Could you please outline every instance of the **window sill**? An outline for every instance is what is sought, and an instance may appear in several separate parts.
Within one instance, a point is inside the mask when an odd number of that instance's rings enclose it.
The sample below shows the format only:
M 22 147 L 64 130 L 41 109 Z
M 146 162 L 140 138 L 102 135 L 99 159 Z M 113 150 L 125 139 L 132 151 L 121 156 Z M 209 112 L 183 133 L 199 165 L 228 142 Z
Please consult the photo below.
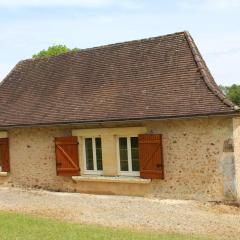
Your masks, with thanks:
M 0 177 L 7 177 L 8 176 L 8 172 L 0 172 Z
M 72 179 L 77 182 L 100 182 L 117 183 L 124 183 L 141 184 L 149 184 L 151 181 L 151 179 L 142 179 L 138 177 L 114 177 L 96 176 L 73 176 Z

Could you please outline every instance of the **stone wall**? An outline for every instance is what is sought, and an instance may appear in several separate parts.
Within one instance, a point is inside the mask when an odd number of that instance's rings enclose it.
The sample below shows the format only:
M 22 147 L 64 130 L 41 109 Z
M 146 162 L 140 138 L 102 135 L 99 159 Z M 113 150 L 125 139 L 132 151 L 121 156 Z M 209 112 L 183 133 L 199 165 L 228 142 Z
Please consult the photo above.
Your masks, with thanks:
M 56 176 L 55 146 L 54 141 L 54 137 L 67 136 L 71 135 L 71 130 L 67 129 L 45 128 L 28 128 L 26 129 L 16 129 L 8 131 L 10 150 L 11 181 L 16 185 L 23 185 L 29 187 L 36 187 L 40 186 L 44 188 L 51 189 L 59 190 L 63 188 L 64 183 L 71 180 L 67 178 L 60 178 Z
M 234 144 L 234 150 L 235 160 L 236 184 L 237 198 L 240 202 L 240 118 L 238 117 L 233 119 L 233 132 L 234 140 L 233 138 Z
M 229 160 L 223 150 L 225 142 L 233 138 L 232 118 L 209 118 L 182 120 L 149 121 L 140 125 L 146 127 L 148 133 L 159 133 L 163 134 L 163 143 L 165 174 L 165 180 L 154 180 L 150 184 L 146 185 L 115 183 L 103 183 L 75 182 L 69 177 L 62 177 L 56 176 L 55 154 L 54 137 L 64 136 L 68 136 L 72 134 L 72 128 L 40 128 L 18 129 L 12 129 L 8 131 L 10 146 L 11 173 L 8 182 L 11 184 L 32 187 L 41 187 L 46 189 L 66 191 L 77 191 L 115 194 L 138 195 L 152 196 L 162 198 L 196 199 L 211 200 L 220 200 L 226 198 L 225 180 L 226 168 L 224 167 Z
M 225 162 L 229 160 L 224 155 L 224 142 L 232 138 L 232 119 L 216 118 L 203 119 L 193 120 L 166 121 L 151 123 L 152 122 L 147 123 L 148 131 L 155 133 L 163 133 L 165 180 L 161 181 L 154 180 L 150 192 L 151 195 L 163 198 L 175 198 L 220 200 L 226 197 L 224 186 L 224 177 L 226 173 L 226 169 L 224 168 Z

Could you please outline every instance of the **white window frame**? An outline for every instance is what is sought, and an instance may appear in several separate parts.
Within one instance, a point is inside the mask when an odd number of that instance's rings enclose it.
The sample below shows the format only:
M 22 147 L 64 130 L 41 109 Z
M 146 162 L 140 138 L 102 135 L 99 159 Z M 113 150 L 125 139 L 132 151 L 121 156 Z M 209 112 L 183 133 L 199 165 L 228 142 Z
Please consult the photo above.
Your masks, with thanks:
M 131 137 L 137 137 L 138 139 L 138 135 L 131 135 L 127 136 L 126 135 L 122 136 L 117 136 L 116 139 L 117 152 L 118 170 L 118 175 L 121 176 L 132 176 L 139 177 L 140 175 L 140 171 L 132 171 L 132 164 L 131 147 Z M 128 160 L 128 171 L 121 171 L 120 158 L 119 137 L 120 138 L 127 138 L 127 142 Z
M 96 148 L 96 140 L 94 139 L 99 138 L 101 139 L 101 143 L 102 143 L 102 139 L 101 136 L 93 136 L 95 137 L 89 136 L 90 137 L 84 136 L 83 139 L 83 157 L 84 163 L 83 161 L 84 168 L 84 172 L 83 172 L 84 174 L 95 175 L 101 175 L 103 174 L 103 170 L 97 170 L 97 165 Z M 93 157 L 93 162 L 94 170 L 87 170 L 86 157 L 85 139 L 89 139 L 87 138 L 91 138 L 92 140 Z M 102 164 L 103 166 L 103 161 Z M 102 148 L 102 145 L 101 146 Z

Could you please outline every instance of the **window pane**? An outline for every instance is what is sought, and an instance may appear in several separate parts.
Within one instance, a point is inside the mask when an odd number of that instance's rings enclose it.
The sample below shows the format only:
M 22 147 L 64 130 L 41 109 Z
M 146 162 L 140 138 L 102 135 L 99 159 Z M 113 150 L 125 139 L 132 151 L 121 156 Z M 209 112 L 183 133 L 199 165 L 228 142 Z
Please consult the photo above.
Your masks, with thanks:
M 139 160 L 132 160 L 132 170 L 135 171 L 139 171 L 140 170 L 139 165 Z
M 138 141 L 138 137 L 131 137 L 131 149 L 132 165 L 132 170 L 135 171 L 139 171 L 139 154 Z
M 128 171 L 128 159 L 127 142 L 127 138 L 119 138 L 119 144 L 120 160 L 120 167 L 121 171 Z
M 86 161 L 86 169 L 89 170 L 94 170 L 93 159 L 93 153 L 92 142 L 92 138 L 86 138 L 85 141 L 85 145 Z
M 97 166 L 97 170 L 103 170 L 102 165 L 102 151 L 101 142 L 101 138 L 95 138 L 96 148 L 96 156 Z

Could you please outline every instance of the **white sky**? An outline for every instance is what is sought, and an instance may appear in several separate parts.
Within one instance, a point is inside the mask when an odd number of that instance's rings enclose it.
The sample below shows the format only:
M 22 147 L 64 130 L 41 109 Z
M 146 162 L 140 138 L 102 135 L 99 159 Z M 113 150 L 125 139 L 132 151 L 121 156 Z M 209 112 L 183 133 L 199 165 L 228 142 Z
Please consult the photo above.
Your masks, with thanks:
M 0 0 L 0 27 L 1 31 L 0 40 L 0 79 L 1 81 L 19 60 L 29 58 L 35 53 L 53 44 L 64 44 L 70 47 L 76 47 L 83 48 L 97 46 L 105 44 L 161 35 L 186 30 L 190 31 L 201 52 L 218 84 L 229 85 L 235 83 L 240 84 L 240 0 L 147 0 L 44 0 Z

